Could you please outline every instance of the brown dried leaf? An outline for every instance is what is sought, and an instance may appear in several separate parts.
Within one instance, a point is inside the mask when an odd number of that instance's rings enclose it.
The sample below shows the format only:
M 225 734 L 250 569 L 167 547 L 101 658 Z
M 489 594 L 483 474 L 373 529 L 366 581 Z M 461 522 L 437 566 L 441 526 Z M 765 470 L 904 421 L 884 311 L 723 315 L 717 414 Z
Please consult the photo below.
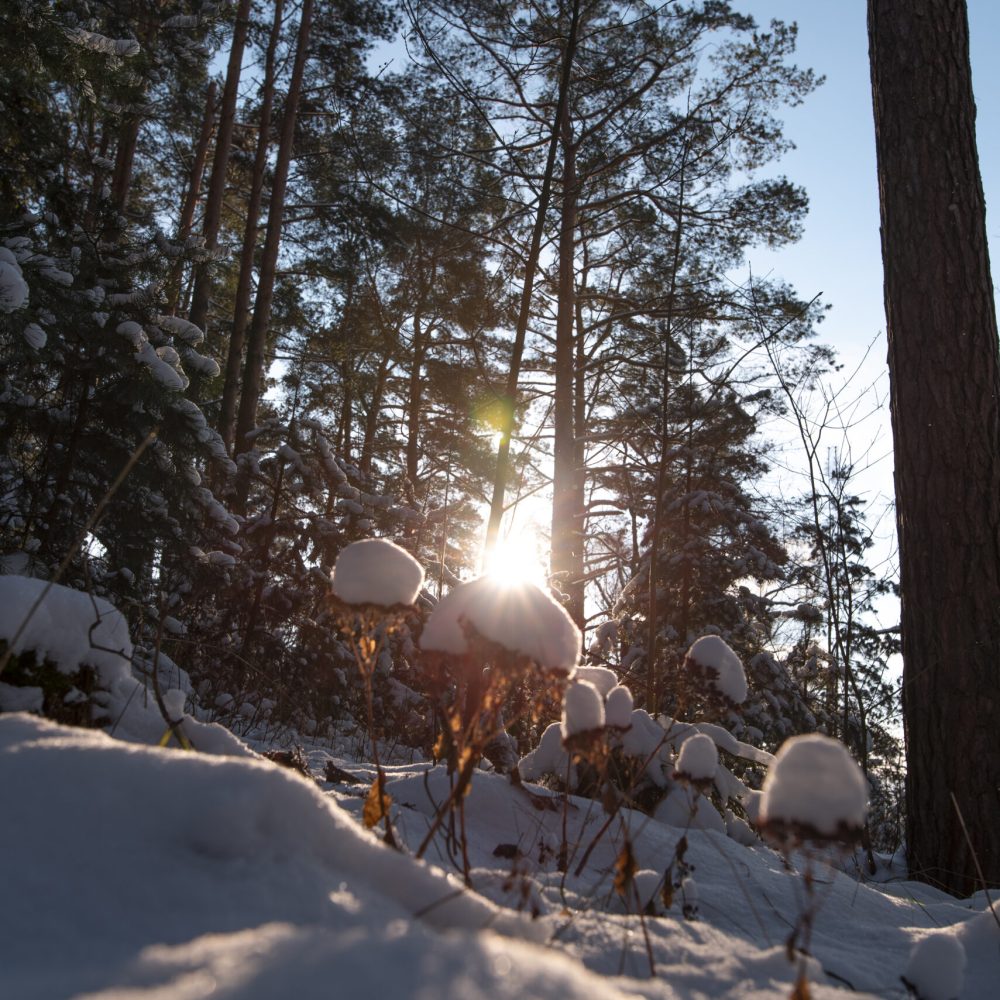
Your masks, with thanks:
M 372 785 L 367 796 L 363 811 L 363 819 L 365 827 L 370 829 L 376 826 L 387 814 L 392 802 L 391 797 L 384 791 L 382 777 L 378 776 Z
M 615 890 L 623 898 L 627 900 L 638 866 L 632 848 L 630 840 L 626 838 L 622 849 L 614 865 L 614 878 L 613 885 Z

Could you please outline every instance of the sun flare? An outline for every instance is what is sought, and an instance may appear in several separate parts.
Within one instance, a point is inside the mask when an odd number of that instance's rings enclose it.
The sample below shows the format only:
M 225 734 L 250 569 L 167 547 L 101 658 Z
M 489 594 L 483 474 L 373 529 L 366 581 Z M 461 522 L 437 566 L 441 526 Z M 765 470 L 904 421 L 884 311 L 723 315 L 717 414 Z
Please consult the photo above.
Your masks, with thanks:
M 532 528 L 510 533 L 499 541 L 496 548 L 488 558 L 485 569 L 486 574 L 508 584 L 530 582 L 546 587 L 547 574 L 543 561 L 543 541 L 537 530 Z

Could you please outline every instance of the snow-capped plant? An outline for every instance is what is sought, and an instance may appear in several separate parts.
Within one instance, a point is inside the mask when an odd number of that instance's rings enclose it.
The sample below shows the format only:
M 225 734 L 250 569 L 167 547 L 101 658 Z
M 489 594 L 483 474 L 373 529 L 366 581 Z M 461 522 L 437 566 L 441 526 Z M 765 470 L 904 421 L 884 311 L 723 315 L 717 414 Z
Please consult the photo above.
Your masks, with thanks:
M 859 839 L 864 827 L 868 797 L 867 783 L 859 766 L 841 742 L 820 734 L 810 734 L 791 738 L 782 745 L 765 779 L 757 823 L 767 839 L 782 852 L 789 864 L 793 850 L 800 852 L 804 858 L 802 877 L 805 891 L 802 907 L 788 943 L 790 955 L 798 944 L 800 956 L 798 989 L 805 995 L 806 967 L 804 956 L 809 954 L 812 928 L 819 905 L 815 890 L 814 867 L 826 847 L 845 848 Z
M 365 822 L 370 828 L 384 821 L 386 842 L 397 847 L 389 809 L 391 800 L 385 791 L 385 775 L 379 759 L 378 740 L 375 724 L 373 679 L 382 649 L 388 637 L 402 625 L 423 584 L 423 569 L 411 555 L 399 546 L 385 539 L 364 539 L 347 545 L 339 554 L 331 577 L 331 591 L 342 603 L 334 609 L 354 657 L 365 687 L 368 728 L 377 775 L 371 789 L 365 811 Z
M 417 853 L 421 857 L 447 816 L 458 810 L 461 826 L 461 804 L 480 759 L 505 736 L 505 726 L 537 713 L 547 698 L 559 693 L 581 653 L 581 634 L 563 608 L 536 585 L 526 582 L 510 584 L 491 577 L 483 577 L 455 586 L 433 609 L 421 633 L 422 669 L 442 724 L 434 758 L 446 761 L 453 783 Z M 506 720 L 503 713 L 515 691 L 528 692 Z M 463 851 L 463 866 L 468 880 L 467 860 Z M 603 714 L 600 696 L 592 689 Z M 514 768 L 512 780 L 520 780 Z
M 746 700 L 748 690 L 744 667 L 738 656 L 722 638 L 716 635 L 706 635 L 695 641 L 686 653 L 681 672 L 682 680 L 679 694 L 678 715 L 682 715 L 694 708 L 700 714 L 722 715 L 736 708 Z
M 761 808 L 761 823 L 771 840 L 782 846 L 793 846 L 802 841 L 850 843 L 860 837 L 865 821 L 868 797 L 867 783 L 861 770 L 842 743 L 819 733 L 790 738 L 782 746 L 769 770 L 764 784 Z
M 384 608 L 413 604 L 422 586 L 424 574 L 421 566 L 406 550 L 386 539 L 372 538 L 354 542 L 345 547 L 338 556 L 331 582 L 333 593 L 345 603 L 351 605 L 372 605 Z

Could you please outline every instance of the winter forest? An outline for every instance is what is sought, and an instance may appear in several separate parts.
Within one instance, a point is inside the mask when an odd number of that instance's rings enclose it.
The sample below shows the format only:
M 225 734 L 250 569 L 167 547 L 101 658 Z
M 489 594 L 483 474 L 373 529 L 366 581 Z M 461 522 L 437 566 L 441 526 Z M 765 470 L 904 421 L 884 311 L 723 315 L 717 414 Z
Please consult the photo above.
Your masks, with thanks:
M 1000 973 L 1000 803 L 1000 367 L 963 0 L 867 0 L 896 501 L 890 553 L 851 456 L 864 451 L 844 398 L 859 394 L 822 325 L 829 303 L 749 261 L 754 250 L 781 251 L 802 234 L 809 194 L 783 171 L 784 117 L 824 83 L 796 58 L 796 25 L 742 14 L 738 0 L 7 0 L 0 9 L 0 899 L 0 998 L 180 998 L 834 998 L 850 994 L 923 1000 L 994 997 Z

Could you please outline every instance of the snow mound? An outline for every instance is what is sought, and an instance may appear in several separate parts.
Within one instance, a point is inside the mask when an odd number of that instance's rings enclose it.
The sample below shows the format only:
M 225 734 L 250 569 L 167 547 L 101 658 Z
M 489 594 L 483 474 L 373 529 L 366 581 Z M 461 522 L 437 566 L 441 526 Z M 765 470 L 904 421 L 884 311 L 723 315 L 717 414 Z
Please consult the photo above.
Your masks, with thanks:
M 687 653 L 686 660 L 698 665 L 709 672 L 710 683 L 733 704 L 741 704 L 747 698 L 747 683 L 743 666 L 738 656 L 723 639 L 715 635 L 708 635 L 696 640 Z
M 310 782 L 271 764 L 122 744 L 98 732 L 66 728 L 25 715 L 0 717 L 0 785 L 13 808 L 0 811 L 0 857 L 19 860 L 3 867 L 5 907 L 0 907 L 0 932 L 5 956 L 0 968 L 0 995 L 27 999 L 81 995 L 256 999 L 267 997 L 371 996 L 572 1000 L 603 996 L 616 1000 L 626 993 L 569 958 L 529 943 L 551 932 L 544 920 L 533 923 L 466 891 L 456 878 L 385 847 Z
M 576 681 L 569 685 L 564 695 L 561 726 L 562 737 L 565 741 L 579 734 L 602 729 L 605 724 L 605 707 L 599 691 L 594 685 L 586 681 Z
M 695 782 L 711 781 L 717 773 L 719 761 L 717 747 L 711 737 L 702 733 L 696 733 L 685 740 L 681 746 L 676 763 L 676 771 L 681 776 Z
M 101 687 L 108 688 L 131 677 L 132 647 L 126 620 L 111 604 L 100 598 L 47 581 L 22 576 L 0 576 L 0 640 L 13 646 L 15 654 L 34 651 L 37 661 L 48 660 L 63 674 L 73 674 L 85 665 L 96 669 Z M 38 608 L 32 612 L 32 607 L 45 594 Z
M 576 664 L 581 652 L 581 634 L 565 609 L 536 585 L 527 581 L 508 583 L 491 576 L 484 576 L 453 588 L 436 606 L 426 622 L 420 641 L 422 650 L 459 655 L 468 653 L 468 641 L 462 626 L 464 620 L 485 638 L 513 652 L 525 655 L 544 667 L 570 671 Z
M 760 809 L 761 821 L 765 826 L 798 825 L 826 837 L 858 831 L 864 826 L 868 797 L 867 782 L 859 766 L 842 743 L 824 735 L 810 734 L 790 738 L 781 746 L 765 779 Z
M 399 604 L 413 604 L 423 583 L 423 569 L 411 555 L 399 546 L 385 539 L 365 539 L 346 546 L 338 556 L 332 576 L 332 591 L 346 603 L 354 605 L 371 604 L 386 607 Z
M 955 936 L 948 934 L 932 934 L 919 940 L 912 949 L 904 974 L 904 979 L 916 993 L 919 1000 L 956 1000 L 962 992 L 966 955 L 963 945 Z

